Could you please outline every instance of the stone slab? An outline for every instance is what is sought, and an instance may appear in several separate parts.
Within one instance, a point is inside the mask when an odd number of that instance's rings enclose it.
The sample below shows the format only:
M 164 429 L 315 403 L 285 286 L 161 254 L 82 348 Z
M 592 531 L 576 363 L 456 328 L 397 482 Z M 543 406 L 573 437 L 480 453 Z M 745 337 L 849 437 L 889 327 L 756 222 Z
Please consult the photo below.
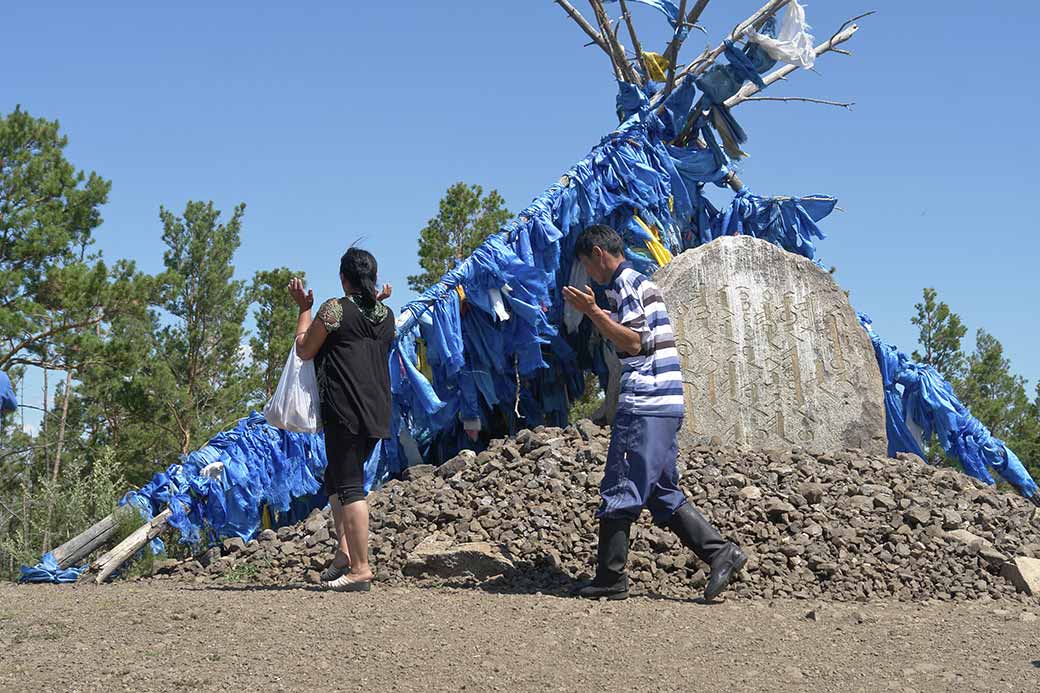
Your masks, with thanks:
M 672 321 L 683 369 L 686 411 L 680 442 L 691 445 L 718 442 L 764 448 L 804 448 L 819 452 L 855 447 L 876 455 L 887 453 L 882 382 L 872 346 L 844 292 L 828 273 L 810 261 L 750 236 L 730 236 L 683 253 L 655 274 L 654 280 L 662 290 Z

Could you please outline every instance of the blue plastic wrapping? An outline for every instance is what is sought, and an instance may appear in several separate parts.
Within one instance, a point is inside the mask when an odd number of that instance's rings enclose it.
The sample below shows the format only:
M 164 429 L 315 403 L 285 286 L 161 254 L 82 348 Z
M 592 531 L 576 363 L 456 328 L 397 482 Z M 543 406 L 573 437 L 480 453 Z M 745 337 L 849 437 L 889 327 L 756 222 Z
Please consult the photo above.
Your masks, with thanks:
M 230 430 L 217 434 L 206 446 L 185 456 L 183 460 L 158 473 L 142 488 L 125 495 L 119 505 L 131 504 L 147 519 L 152 517 L 168 506 L 172 512 L 168 525 L 178 531 L 182 542 L 195 543 L 203 539 L 237 536 L 245 540 L 251 539 L 260 526 L 262 508 L 266 505 L 273 513 L 290 513 L 297 499 L 321 495 L 323 474 L 326 461 L 323 435 L 282 431 L 268 424 L 261 414 L 254 412 Z M 383 482 L 387 463 L 382 445 L 378 445 L 366 462 L 366 491 Z M 216 462 L 222 463 L 222 472 L 210 475 L 202 473 L 204 468 Z
M 61 569 L 51 552 L 46 552 L 42 557 L 39 563 L 34 567 L 21 566 L 19 581 L 23 583 L 75 583 L 81 574 L 86 570 L 86 566 Z
M 0 371 L 0 413 L 5 412 L 11 412 L 16 410 L 18 406 L 18 401 L 10 380 L 6 373 Z
M 1016 455 L 963 406 L 950 385 L 933 367 L 912 362 L 906 354 L 883 342 L 874 330 L 870 318 L 859 312 L 859 320 L 872 339 L 885 386 L 885 403 L 890 455 L 903 452 L 923 453 L 907 427 L 907 421 L 911 421 L 921 428 L 926 441 L 935 435 L 946 453 L 960 462 L 966 473 L 988 484 L 995 483 L 988 469 L 994 470 L 1025 497 L 1032 498 L 1037 492 L 1037 485 Z M 897 398 L 896 384 L 903 390 Z

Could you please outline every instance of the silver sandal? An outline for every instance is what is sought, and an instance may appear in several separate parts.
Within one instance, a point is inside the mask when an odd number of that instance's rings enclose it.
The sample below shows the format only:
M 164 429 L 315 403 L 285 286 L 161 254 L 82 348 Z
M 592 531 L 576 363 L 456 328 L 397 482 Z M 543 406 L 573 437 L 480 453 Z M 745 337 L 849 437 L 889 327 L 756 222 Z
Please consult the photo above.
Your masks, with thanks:
M 320 581 L 323 583 L 328 583 L 337 580 L 350 571 L 350 567 L 349 563 L 342 567 L 335 566 L 335 558 L 329 565 L 329 566 L 322 571 L 320 575 Z

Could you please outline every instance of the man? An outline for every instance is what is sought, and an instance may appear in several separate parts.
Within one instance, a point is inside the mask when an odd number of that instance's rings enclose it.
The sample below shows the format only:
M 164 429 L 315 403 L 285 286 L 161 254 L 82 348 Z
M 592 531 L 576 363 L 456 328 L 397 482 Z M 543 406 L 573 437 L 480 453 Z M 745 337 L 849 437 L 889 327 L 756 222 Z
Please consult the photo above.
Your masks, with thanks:
M 613 343 L 621 361 L 620 396 L 600 492 L 598 561 L 594 581 L 577 592 L 582 598 L 625 599 L 628 595 L 628 579 L 625 571 L 631 526 L 644 507 L 649 509 L 656 524 L 673 530 L 685 546 L 710 566 L 711 573 L 704 595 L 709 601 L 722 592 L 748 559 L 735 544 L 725 541 L 707 520 L 691 505 L 678 485 L 677 436 L 685 412 L 681 368 L 669 318 L 659 289 L 624 260 L 622 238 L 608 226 L 594 225 L 584 230 L 576 241 L 575 254 L 593 280 L 605 286 L 609 313 L 598 306 L 591 288 L 564 287 L 564 299 L 590 319 L 603 336 Z

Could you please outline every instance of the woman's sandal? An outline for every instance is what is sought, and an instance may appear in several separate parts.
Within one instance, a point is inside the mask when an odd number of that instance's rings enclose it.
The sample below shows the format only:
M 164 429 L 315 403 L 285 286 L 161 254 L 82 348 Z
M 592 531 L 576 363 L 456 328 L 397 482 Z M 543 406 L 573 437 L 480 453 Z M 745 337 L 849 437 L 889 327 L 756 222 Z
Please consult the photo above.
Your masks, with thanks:
M 323 570 L 320 575 L 320 581 L 323 583 L 328 583 L 338 579 L 350 571 L 350 564 L 348 563 L 341 567 L 335 565 L 335 558 L 333 558 L 328 567 Z
M 332 591 L 341 592 L 357 592 L 370 591 L 371 585 L 371 580 L 354 580 L 345 574 L 334 580 L 322 583 L 323 587 Z

